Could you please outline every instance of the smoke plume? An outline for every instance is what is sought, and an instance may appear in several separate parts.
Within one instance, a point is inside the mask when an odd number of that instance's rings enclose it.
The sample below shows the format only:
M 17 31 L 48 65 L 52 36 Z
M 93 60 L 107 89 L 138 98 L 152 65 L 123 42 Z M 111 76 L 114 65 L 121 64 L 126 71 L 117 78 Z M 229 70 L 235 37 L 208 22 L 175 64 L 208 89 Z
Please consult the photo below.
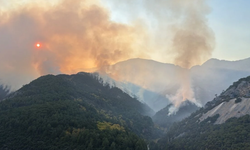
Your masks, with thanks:
M 213 34 L 207 24 L 207 21 L 205 17 L 207 13 L 207 7 L 203 1 L 199 0 L 194 0 L 187 3 L 179 3 L 180 7 L 183 7 L 182 18 L 181 22 L 175 28 L 176 32 L 173 39 L 173 49 L 176 53 L 175 64 L 176 64 L 184 68 L 188 69 L 195 65 L 199 64 L 210 58 L 214 45 L 214 41 Z M 180 100 L 189 100 L 199 105 L 201 105 L 195 99 L 193 89 L 192 89 L 190 76 L 188 71 L 184 70 L 179 74 L 183 74 L 180 79 L 182 84 L 176 95 L 181 95 L 181 99 L 180 97 L 179 100 L 173 100 L 176 108 L 180 105 Z
M 55 73 L 75 73 L 79 71 L 84 71 L 90 68 L 101 67 L 132 57 L 138 56 L 143 56 L 143 53 L 137 54 L 134 50 L 137 42 L 144 33 L 139 30 L 140 27 L 121 24 L 110 21 L 110 15 L 107 9 L 101 6 L 99 3 L 85 0 L 63 0 L 58 3 L 51 5 L 44 3 L 29 2 L 17 7 L 7 10 L 0 10 L 0 67 L 0 83 L 10 85 L 15 89 L 41 75 Z M 38 42 L 42 45 L 39 48 L 34 45 Z
M 182 12 L 180 12 L 182 18 L 180 22 L 174 27 L 175 33 L 173 40 L 173 49 L 176 53 L 175 64 L 188 69 L 193 66 L 202 63 L 206 60 L 210 58 L 214 47 L 214 37 L 213 33 L 207 24 L 207 21 L 205 17 L 208 12 L 208 9 L 206 5 L 204 0 L 194 0 L 183 3 L 180 0 L 176 2 L 179 7 L 183 8 Z
M 132 0 L 122 1 L 120 6 L 119 4 L 120 2 L 115 1 L 111 1 L 116 5 L 112 5 L 114 10 L 116 6 L 121 7 L 117 9 L 123 10 L 128 7 L 132 10 L 127 13 L 139 14 L 140 20 L 145 20 L 145 24 L 151 32 L 150 40 L 151 46 L 157 49 L 165 54 L 165 56 L 170 56 L 174 64 L 182 67 L 183 69 L 179 71 L 180 88 L 177 91 L 176 95 L 166 95 L 171 100 L 177 110 L 183 101 L 188 100 L 193 102 L 199 105 L 199 103 L 194 97 L 194 93 L 192 87 L 192 82 L 189 74 L 189 70 L 192 66 L 201 64 L 205 61 L 210 58 L 214 47 L 214 35 L 212 31 L 209 27 L 206 17 L 209 13 L 210 9 L 206 3 L 206 0 L 143 0 Z M 128 18 L 133 19 L 137 19 L 131 14 L 127 14 Z M 144 12 L 146 13 L 139 13 Z
M 189 76 L 189 70 L 192 66 L 200 64 L 210 58 L 214 45 L 214 38 L 213 33 L 208 26 L 206 16 L 211 11 L 204 0 L 128 0 L 124 1 L 110 0 L 105 1 L 77 0 L 63 0 L 53 3 L 47 3 L 44 1 L 37 1 L 35 2 L 30 0 L 22 5 L 8 9 L 0 9 L 0 72 L 0 84 L 10 85 L 15 89 L 37 77 L 44 74 L 71 73 L 75 73 L 81 71 L 86 71 L 92 68 L 104 68 L 108 65 L 113 64 L 119 61 L 137 57 L 149 58 L 171 63 L 181 66 L 184 71 L 179 72 L 180 88 L 174 96 L 169 97 L 177 108 L 182 101 L 188 100 L 198 103 L 193 97 L 192 83 Z M 134 79 L 139 81 L 143 77 L 134 75 Z M 35 46 L 36 42 L 42 44 L 39 48 Z M 116 74 L 117 78 L 122 75 Z

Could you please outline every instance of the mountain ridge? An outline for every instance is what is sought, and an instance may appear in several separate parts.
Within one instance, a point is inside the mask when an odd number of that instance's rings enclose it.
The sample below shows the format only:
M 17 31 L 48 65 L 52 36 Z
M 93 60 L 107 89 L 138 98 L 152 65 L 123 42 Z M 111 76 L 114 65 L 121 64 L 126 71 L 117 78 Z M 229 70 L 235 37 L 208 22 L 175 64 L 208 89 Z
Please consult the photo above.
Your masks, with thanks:
M 157 93 L 163 97 L 169 95 L 175 95 L 182 84 L 180 75 L 183 69 L 181 67 L 171 64 L 167 63 L 163 63 L 151 60 L 145 59 L 135 58 L 116 63 L 116 64 L 109 66 L 106 73 L 109 76 L 117 81 L 120 81 L 134 84 L 152 92 Z M 194 93 L 194 97 L 200 104 L 205 105 L 209 101 L 213 99 L 214 95 L 224 90 L 234 81 L 238 79 L 249 75 L 250 71 L 249 67 L 247 67 L 250 62 L 250 57 L 245 59 L 236 61 L 228 61 L 216 59 L 211 59 L 205 62 L 201 65 L 193 66 L 189 71 L 191 85 Z M 162 103 L 158 103 L 159 108 L 154 111 L 158 111 L 163 108 L 162 106 L 166 107 L 170 102 L 170 101 L 164 104 Z M 140 95 L 141 93 L 134 91 L 134 95 Z

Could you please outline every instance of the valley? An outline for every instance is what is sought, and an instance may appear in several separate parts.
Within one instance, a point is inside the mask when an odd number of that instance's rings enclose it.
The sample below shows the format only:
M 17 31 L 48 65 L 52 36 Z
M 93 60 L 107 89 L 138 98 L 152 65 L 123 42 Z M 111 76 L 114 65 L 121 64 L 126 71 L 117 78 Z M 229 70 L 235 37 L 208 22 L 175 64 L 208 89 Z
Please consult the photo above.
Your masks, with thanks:
M 0 143 L 0 149 L 75 149 L 140 149 L 144 150 L 148 147 L 153 150 L 172 149 L 236 149 L 234 148 L 244 149 L 249 146 L 247 141 L 250 129 L 248 125 L 250 122 L 249 111 L 250 77 L 243 78 L 231 85 L 228 89 L 201 108 L 190 102 L 186 101 L 175 114 L 168 115 L 171 105 L 157 112 L 153 111 L 148 105 L 130 96 L 118 88 L 107 84 L 96 75 L 82 72 L 74 75 L 49 75 L 43 76 L 22 87 L 21 89 L 8 95 L 0 104 L 0 130 L 1 134 Z M 201 142 L 195 143 L 191 142 L 197 140 Z M 237 135 L 237 140 L 232 137 Z

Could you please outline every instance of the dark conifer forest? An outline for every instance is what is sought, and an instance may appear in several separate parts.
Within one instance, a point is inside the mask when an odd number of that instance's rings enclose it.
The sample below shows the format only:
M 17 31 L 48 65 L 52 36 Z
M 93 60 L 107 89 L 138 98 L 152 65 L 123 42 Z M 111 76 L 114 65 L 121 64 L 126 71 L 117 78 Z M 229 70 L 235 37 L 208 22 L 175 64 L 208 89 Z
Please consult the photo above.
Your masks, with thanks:
M 75 75 L 59 75 L 57 76 L 49 75 L 41 77 L 24 86 L 19 90 L 9 95 L 7 99 L 0 103 L 0 149 L 104 149 L 134 149 L 143 150 L 147 148 L 146 141 L 156 137 L 159 130 L 155 128 L 151 118 L 147 116 L 143 113 L 152 111 L 149 107 L 132 98 L 117 88 L 110 88 L 108 85 L 104 86 L 92 75 L 85 73 L 80 73 Z

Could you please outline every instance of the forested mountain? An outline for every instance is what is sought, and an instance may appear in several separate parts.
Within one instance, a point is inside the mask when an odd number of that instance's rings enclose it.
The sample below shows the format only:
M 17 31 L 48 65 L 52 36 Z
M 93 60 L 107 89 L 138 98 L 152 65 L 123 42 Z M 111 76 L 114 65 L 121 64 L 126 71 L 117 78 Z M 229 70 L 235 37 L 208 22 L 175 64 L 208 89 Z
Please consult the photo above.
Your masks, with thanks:
M 154 122 L 155 123 L 161 127 L 166 128 L 168 129 L 173 123 L 178 122 L 187 117 L 200 108 L 195 105 L 195 104 L 187 100 L 188 101 L 184 101 L 180 106 L 177 112 L 175 112 L 172 114 L 170 114 L 170 110 L 173 105 L 171 104 L 170 104 L 161 110 L 156 113 L 152 118 Z
M 180 149 L 191 150 L 201 150 L 199 149 L 218 150 L 224 149 L 231 150 L 243 150 L 250 148 L 250 105 L 250 76 L 246 78 L 243 78 L 236 82 L 212 101 L 206 104 L 205 108 L 202 108 L 194 113 L 189 117 L 180 122 L 173 125 L 165 136 L 165 137 L 160 140 L 156 144 L 152 142 L 151 145 L 151 149 L 162 150 L 160 149 L 182 150 Z
M 117 88 L 111 88 L 100 83 L 94 75 L 86 73 L 80 73 L 73 75 L 51 75 L 43 76 L 22 87 L 22 88 L 8 96 L 8 98 L 0 103 L 0 149 L 101 149 L 105 150 L 112 149 L 139 149 L 143 150 L 147 149 L 146 140 L 157 138 L 160 134 L 159 130 L 155 128 L 151 118 L 145 115 L 153 111 L 148 106 L 131 97 Z

